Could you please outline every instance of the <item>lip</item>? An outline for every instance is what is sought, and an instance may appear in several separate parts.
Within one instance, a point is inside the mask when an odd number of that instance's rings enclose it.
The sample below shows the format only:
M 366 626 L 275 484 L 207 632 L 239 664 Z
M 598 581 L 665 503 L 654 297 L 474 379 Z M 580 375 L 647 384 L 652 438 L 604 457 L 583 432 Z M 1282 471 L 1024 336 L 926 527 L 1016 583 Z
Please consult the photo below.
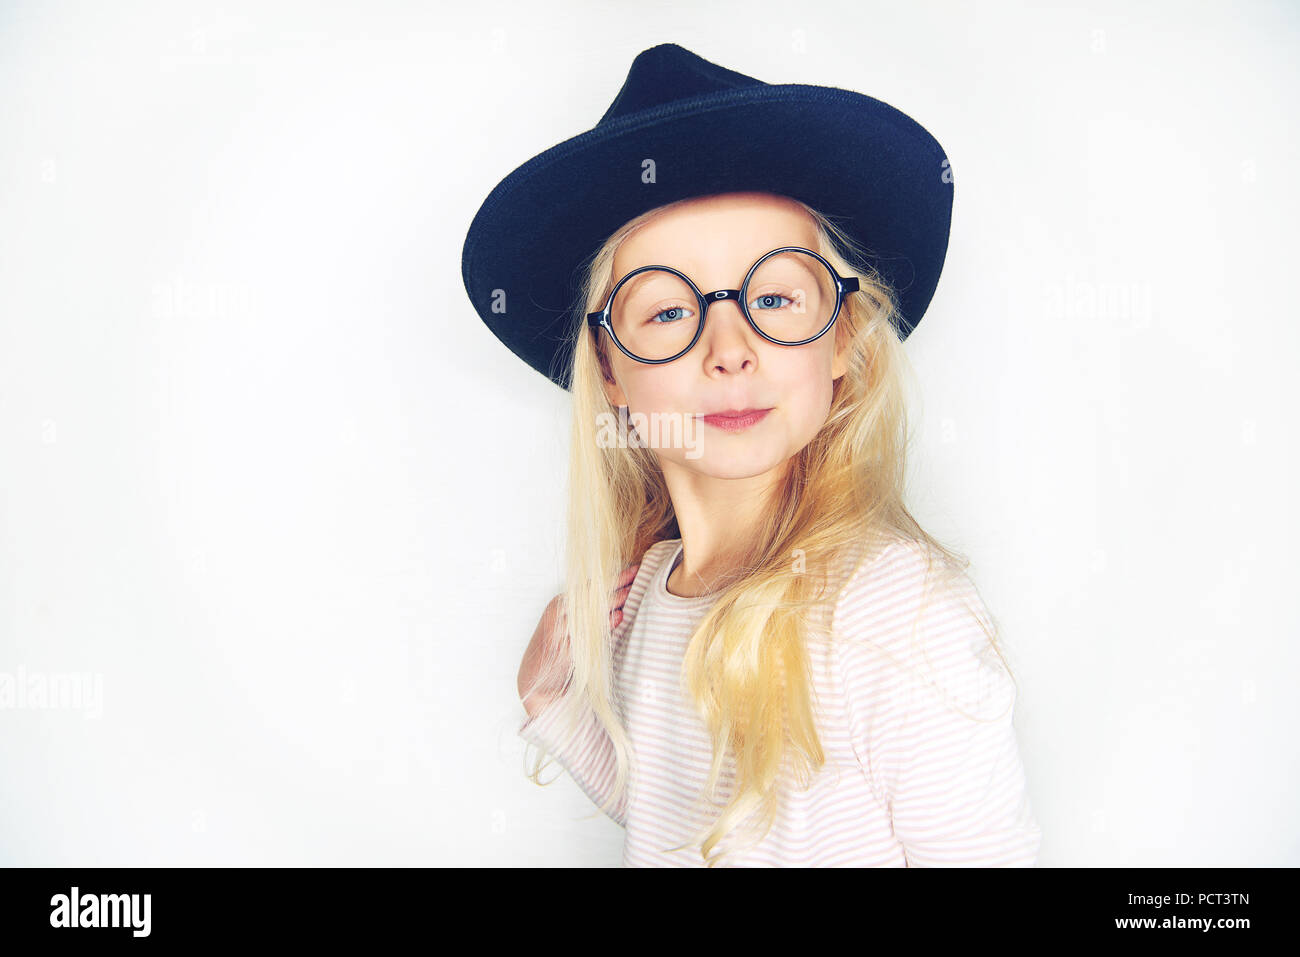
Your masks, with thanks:
M 765 409 L 729 410 L 723 412 L 708 414 L 699 416 L 703 421 L 717 428 L 730 432 L 737 432 L 749 428 L 763 419 L 770 412 L 771 408 Z

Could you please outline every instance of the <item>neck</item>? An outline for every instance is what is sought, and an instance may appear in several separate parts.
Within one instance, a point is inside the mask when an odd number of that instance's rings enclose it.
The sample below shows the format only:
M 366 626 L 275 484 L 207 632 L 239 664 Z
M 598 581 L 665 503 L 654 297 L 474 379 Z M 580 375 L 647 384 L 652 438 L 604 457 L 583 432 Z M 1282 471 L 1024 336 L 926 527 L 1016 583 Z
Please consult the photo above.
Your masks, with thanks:
M 784 475 L 784 470 L 779 468 L 757 476 L 733 479 L 721 479 L 666 466 L 664 474 L 677 519 L 683 545 L 682 557 L 668 579 L 670 593 L 683 597 L 696 597 L 721 591 L 742 574 L 755 553 L 766 513 Z

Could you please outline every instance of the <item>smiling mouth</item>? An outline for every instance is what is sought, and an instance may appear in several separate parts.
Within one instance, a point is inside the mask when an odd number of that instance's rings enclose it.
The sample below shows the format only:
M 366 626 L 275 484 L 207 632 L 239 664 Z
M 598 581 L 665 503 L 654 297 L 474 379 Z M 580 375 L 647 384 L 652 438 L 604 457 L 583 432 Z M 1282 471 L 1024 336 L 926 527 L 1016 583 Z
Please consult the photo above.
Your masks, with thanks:
M 772 409 L 754 409 L 737 412 L 717 413 L 699 416 L 703 421 L 724 431 L 735 432 L 746 429 L 756 424 L 765 418 Z

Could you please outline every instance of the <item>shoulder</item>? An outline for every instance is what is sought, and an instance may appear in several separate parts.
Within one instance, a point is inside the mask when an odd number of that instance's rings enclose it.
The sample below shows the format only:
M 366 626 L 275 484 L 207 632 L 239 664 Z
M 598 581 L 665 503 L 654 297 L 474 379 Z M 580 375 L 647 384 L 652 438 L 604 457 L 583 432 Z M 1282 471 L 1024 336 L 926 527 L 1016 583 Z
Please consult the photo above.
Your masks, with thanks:
M 680 544 L 680 539 L 667 539 L 656 542 L 649 547 L 641 558 L 638 578 L 649 575 L 660 569 L 665 562 L 669 561 L 676 552 Z
M 947 586 L 962 588 L 969 579 L 963 572 L 953 568 L 942 555 L 922 542 L 895 537 L 865 544 L 854 557 L 855 563 L 837 599 L 836 621 L 847 634 L 859 634 L 876 632 L 882 627 L 899 624 L 918 610 L 922 600 Z
M 639 559 L 639 566 L 631 587 L 625 606 L 625 621 L 630 621 L 638 608 L 653 579 L 673 557 L 680 543 L 680 539 L 658 541 L 648 547 Z
M 957 698 L 961 705 L 996 708 L 1005 705 L 1011 678 L 996 648 L 996 626 L 973 581 L 966 571 L 924 542 L 894 538 L 867 555 L 848 580 L 837 602 L 834 623 L 835 638 L 862 674 L 874 674 L 918 688 L 928 689 L 943 698 Z
M 639 566 L 622 606 L 622 619 L 613 632 L 615 649 L 623 649 L 633 630 L 634 624 L 640 616 L 644 605 L 652 614 L 654 602 L 651 592 L 651 584 L 664 567 L 672 558 L 680 544 L 680 539 L 658 541 L 649 546 L 639 559 Z

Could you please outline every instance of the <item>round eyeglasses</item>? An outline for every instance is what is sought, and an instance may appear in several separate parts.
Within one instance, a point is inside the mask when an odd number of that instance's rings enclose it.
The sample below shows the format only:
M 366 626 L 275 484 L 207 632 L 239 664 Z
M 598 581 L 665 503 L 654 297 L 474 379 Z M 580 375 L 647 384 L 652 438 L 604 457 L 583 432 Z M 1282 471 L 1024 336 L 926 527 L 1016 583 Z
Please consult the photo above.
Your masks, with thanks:
M 858 290 L 858 278 L 839 276 L 827 260 L 811 250 L 788 245 L 767 252 L 749 269 L 739 289 L 724 289 L 705 294 L 682 272 L 664 265 L 647 265 L 631 271 L 616 284 L 603 310 L 587 314 L 588 327 L 605 329 L 621 352 L 637 362 L 658 364 L 673 361 L 688 352 L 701 337 L 709 304 L 724 300 L 736 301 L 750 326 L 763 338 L 777 345 L 794 346 L 807 344 L 821 337 L 831 328 L 841 309 L 845 295 Z

